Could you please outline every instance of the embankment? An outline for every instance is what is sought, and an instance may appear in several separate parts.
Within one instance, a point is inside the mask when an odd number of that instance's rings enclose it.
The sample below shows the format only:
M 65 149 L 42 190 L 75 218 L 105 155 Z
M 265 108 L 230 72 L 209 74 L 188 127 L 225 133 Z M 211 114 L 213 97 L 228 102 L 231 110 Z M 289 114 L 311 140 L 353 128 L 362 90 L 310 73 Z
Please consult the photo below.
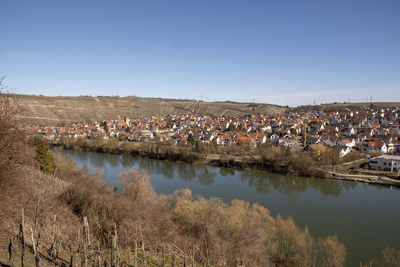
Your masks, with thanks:
M 331 170 L 324 170 L 318 166 L 316 162 L 307 154 L 303 152 L 289 152 L 274 148 L 269 148 L 273 151 L 264 152 L 266 151 L 255 150 L 251 152 L 247 151 L 242 153 L 229 154 L 220 150 L 214 150 L 211 154 L 208 148 L 202 148 L 197 152 L 195 146 L 173 146 L 166 144 L 142 142 L 126 142 L 114 140 L 93 139 L 81 138 L 63 138 L 50 143 L 54 147 L 76 150 L 106 153 L 163 160 L 178 161 L 183 162 L 232 168 L 248 170 L 256 170 L 298 176 L 320 178 L 326 178 L 359 182 L 363 182 L 373 184 L 400 187 L 400 181 L 384 177 L 382 178 L 369 175 L 352 175 L 341 173 L 332 172 Z

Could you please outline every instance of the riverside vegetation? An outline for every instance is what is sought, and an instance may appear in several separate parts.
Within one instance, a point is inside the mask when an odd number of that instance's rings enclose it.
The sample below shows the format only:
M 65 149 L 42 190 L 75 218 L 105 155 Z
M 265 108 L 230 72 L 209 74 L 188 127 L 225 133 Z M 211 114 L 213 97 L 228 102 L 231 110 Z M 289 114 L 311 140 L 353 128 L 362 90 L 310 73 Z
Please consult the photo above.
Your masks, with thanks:
M 247 144 L 223 147 L 219 146 L 214 142 L 204 143 L 189 140 L 188 145 L 175 146 L 170 144 L 151 142 L 135 142 L 119 141 L 115 139 L 105 139 L 97 137 L 91 138 L 73 138 L 64 137 L 51 141 L 51 145 L 68 149 L 98 152 L 136 156 L 149 157 L 147 158 L 206 164 L 245 169 L 249 169 L 266 170 L 271 172 L 280 173 L 297 176 L 314 177 L 326 177 L 327 170 L 331 170 L 337 165 L 343 162 L 347 162 L 359 159 L 364 156 L 360 153 L 356 152 L 339 159 L 339 149 L 322 146 L 314 148 L 312 152 L 295 151 L 288 148 L 287 149 L 270 144 L 260 144 L 254 147 Z
M 150 177 L 146 172 L 133 170 L 121 174 L 119 187 L 113 188 L 108 187 L 102 179 L 100 170 L 90 175 L 87 170 L 81 169 L 71 160 L 63 161 L 53 155 L 44 140 L 27 138 L 21 130 L 15 116 L 22 110 L 4 93 L 0 93 L 0 141 L 1 145 L 0 194 L 0 247 L 0 264 L 4 266 L 13 265 L 34 266 L 106 266 L 257 266 L 344 266 L 346 254 L 345 246 L 334 235 L 318 240 L 309 235 L 308 228 L 300 229 L 290 218 L 272 217 L 266 208 L 256 204 L 252 204 L 236 199 L 227 204 L 216 198 L 207 199 L 193 196 L 189 189 L 180 190 L 170 195 L 159 195 L 155 193 Z M 383 259 L 375 264 L 398 266 L 400 252 L 388 247 L 383 253 Z

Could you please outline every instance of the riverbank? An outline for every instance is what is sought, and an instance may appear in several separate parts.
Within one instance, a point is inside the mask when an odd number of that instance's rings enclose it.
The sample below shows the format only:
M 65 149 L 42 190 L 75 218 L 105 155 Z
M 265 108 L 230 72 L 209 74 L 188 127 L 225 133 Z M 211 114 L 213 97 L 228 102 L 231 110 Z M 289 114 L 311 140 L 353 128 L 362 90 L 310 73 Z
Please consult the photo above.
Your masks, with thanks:
M 371 184 L 380 185 L 400 187 L 400 181 L 386 177 L 376 176 L 372 175 L 354 174 L 348 174 L 333 172 L 328 172 L 331 178 L 342 180 L 350 181 L 367 183 Z
M 400 181 L 384 177 L 359 174 L 355 175 L 344 173 L 335 172 L 331 169 L 323 169 L 315 163 L 307 153 L 301 152 L 283 151 L 279 148 L 271 146 L 269 151 L 265 149 L 263 150 L 244 151 L 239 155 L 240 150 L 228 154 L 215 149 L 212 153 L 205 153 L 208 148 L 203 148 L 202 153 L 196 146 L 174 146 L 156 143 L 136 142 L 128 142 L 113 140 L 78 138 L 64 138 L 50 142 L 50 146 L 75 150 L 96 152 L 147 158 L 152 159 L 167 160 L 194 164 L 215 166 L 246 170 L 268 171 L 268 172 L 308 177 L 333 179 L 360 182 L 379 185 L 400 187 Z
M 75 150 L 96 152 L 147 158 L 152 159 L 166 160 L 196 164 L 207 165 L 247 170 L 254 170 L 298 176 L 321 178 L 327 178 L 327 173 L 316 165 L 308 153 L 284 150 L 275 146 L 268 146 L 251 149 L 247 146 L 238 146 L 234 148 L 221 148 L 215 147 L 211 144 L 203 144 L 199 147 L 190 145 L 184 146 L 173 146 L 168 144 L 144 142 L 134 142 L 118 141 L 114 139 L 105 140 L 101 139 L 73 138 L 63 138 L 49 142 L 52 147 L 58 147 Z

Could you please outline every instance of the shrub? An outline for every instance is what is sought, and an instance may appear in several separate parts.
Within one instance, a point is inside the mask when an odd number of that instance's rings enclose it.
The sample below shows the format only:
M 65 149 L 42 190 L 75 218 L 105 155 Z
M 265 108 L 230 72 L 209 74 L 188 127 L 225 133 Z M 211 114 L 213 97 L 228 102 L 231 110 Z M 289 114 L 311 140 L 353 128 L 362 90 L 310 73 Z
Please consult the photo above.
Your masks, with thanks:
M 395 248 L 391 248 L 387 247 L 383 250 L 382 255 L 383 253 L 383 264 L 386 266 L 396 267 L 400 267 L 400 250 L 396 250 Z

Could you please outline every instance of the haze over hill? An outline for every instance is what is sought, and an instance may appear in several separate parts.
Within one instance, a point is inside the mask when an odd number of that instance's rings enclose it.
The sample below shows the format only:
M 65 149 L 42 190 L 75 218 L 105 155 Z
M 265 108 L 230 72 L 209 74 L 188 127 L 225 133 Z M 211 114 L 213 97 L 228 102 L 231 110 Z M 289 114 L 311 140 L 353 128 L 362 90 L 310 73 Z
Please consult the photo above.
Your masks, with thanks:
M 286 111 L 285 107 L 270 104 L 248 103 L 218 102 L 203 102 L 191 100 L 164 99 L 158 98 L 120 97 L 71 97 L 61 96 L 57 97 L 49 96 L 15 95 L 20 105 L 26 108 L 25 115 L 21 117 L 33 124 L 50 125 L 79 121 L 113 119 L 128 117 L 135 118 L 146 116 L 160 116 L 170 114 L 200 114 L 214 116 L 237 116 L 245 114 L 252 114 L 261 113 L 271 115 L 280 114 Z

